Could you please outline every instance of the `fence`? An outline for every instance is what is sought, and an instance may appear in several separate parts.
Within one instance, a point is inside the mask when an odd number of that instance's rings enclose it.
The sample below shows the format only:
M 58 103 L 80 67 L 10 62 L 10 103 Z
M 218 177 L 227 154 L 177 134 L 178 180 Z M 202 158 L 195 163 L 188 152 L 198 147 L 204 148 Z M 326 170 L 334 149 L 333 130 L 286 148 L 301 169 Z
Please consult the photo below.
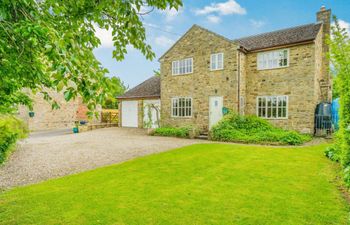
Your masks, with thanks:
M 101 122 L 104 123 L 109 123 L 118 124 L 119 116 L 119 110 L 115 109 L 103 109 L 101 113 Z

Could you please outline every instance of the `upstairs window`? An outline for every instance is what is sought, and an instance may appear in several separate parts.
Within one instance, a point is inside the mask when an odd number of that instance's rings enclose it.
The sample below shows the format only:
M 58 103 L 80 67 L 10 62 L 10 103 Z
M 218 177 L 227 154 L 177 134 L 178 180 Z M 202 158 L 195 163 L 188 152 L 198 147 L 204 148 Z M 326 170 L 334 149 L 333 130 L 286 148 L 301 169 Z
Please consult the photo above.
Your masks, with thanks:
M 258 53 L 257 60 L 257 66 L 258 70 L 272 69 L 279 68 L 288 67 L 289 65 L 289 50 L 287 49 L 282 49 L 284 50 L 279 50 L 266 52 Z
M 257 116 L 262 117 L 260 118 L 275 119 L 287 119 L 288 117 L 288 97 L 286 96 L 263 96 L 257 98 Z
M 215 54 L 211 54 L 210 67 L 211 70 L 222 70 L 223 68 L 224 54 L 222 53 L 219 53 Z
M 192 58 L 188 58 L 186 59 L 174 61 L 172 63 L 172 75 L 180 75 L 189 74 L 193 72 L 193 60 Z
M 172 98 L 172 108 L 171 106 L 172 113 L 172 117 L 191 117 L 192 115 L 192 98 L 188 97 L 180 97 L 176 98 Z

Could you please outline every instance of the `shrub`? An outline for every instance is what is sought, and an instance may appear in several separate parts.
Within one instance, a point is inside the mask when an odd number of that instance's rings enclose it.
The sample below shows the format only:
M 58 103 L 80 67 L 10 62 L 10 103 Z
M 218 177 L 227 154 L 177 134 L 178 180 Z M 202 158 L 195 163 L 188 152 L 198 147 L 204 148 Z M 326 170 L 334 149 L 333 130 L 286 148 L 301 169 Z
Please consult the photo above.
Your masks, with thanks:
M 178 137 L 187 138 L 189 137 L 191 128 L 189 127 L 182 127 L 178 128 L 172 127 L 163 127 L 159 128 L 156 128 L 153 133 L 153 135 L 158 136 L 167 136 Z
M 326 148 L 325 152 L 325 156 L 332 160 L 332 161 L 339 162 L 341 161 L 342 152 L 341 150 L 340 141 L 339 143 L 340 133 L 338 132 L 336 132 L 333 137 L 334 137 L 335 143 L 330 146 Z
M 288 131 L 275 127 L 267 121 L 263 119 L 251 115 L 247 116 L 242 116 L 232 113 L 230 113 L 223 118 L 217 125 L 212 128 L 211 132 L 211 136 L 212 140 L 221 141 L 243 142 L 246 143 L 263 143 L 278 144 L 299 145 L 311 139 L 311 137 L 307 135 L 302 135 L 294 131 Z
M 26 137 L 26 136 L 28 132 L 26 125 L 20 120 L 12 116 L 2 115 L 0 115 L 0 164 L 4 162 L 11 151 L 14 145 L 17 141 L 18 139 Z

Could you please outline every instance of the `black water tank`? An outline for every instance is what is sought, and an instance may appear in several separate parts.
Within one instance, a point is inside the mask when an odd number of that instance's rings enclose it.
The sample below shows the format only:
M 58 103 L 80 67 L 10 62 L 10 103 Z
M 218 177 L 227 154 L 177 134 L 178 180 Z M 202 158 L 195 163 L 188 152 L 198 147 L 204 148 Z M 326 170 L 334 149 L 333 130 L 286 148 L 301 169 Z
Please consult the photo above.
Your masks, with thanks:
M 318 104 L 315 111 L 315 129 L 331 129 L 332 127 L 332 110 L 331 112 L 332 106 L 331 108 L 331 103 L 324 102 Z

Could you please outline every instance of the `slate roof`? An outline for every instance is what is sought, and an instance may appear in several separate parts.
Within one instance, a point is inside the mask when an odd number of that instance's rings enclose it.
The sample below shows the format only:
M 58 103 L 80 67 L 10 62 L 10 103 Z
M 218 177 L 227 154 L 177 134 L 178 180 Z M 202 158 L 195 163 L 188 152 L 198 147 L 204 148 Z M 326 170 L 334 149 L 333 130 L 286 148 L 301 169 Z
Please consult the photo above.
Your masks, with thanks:
M 160 77 L 156 76 L 153 76 L 142 83 L 131 89 L 122 95 L 117 97 L 119 99 L 141 98 L 151 98 L 160 97 Z
M 323 23 L 313 23 L 310 24 L 289 28 L 261 34 L 255 35 L 234 40 L 236 42 L 237 42 L 248 51 L 252 51 L 262 49 L 274 47 L 298 43 L 309 41 L 316 39 L 316 37 Z

